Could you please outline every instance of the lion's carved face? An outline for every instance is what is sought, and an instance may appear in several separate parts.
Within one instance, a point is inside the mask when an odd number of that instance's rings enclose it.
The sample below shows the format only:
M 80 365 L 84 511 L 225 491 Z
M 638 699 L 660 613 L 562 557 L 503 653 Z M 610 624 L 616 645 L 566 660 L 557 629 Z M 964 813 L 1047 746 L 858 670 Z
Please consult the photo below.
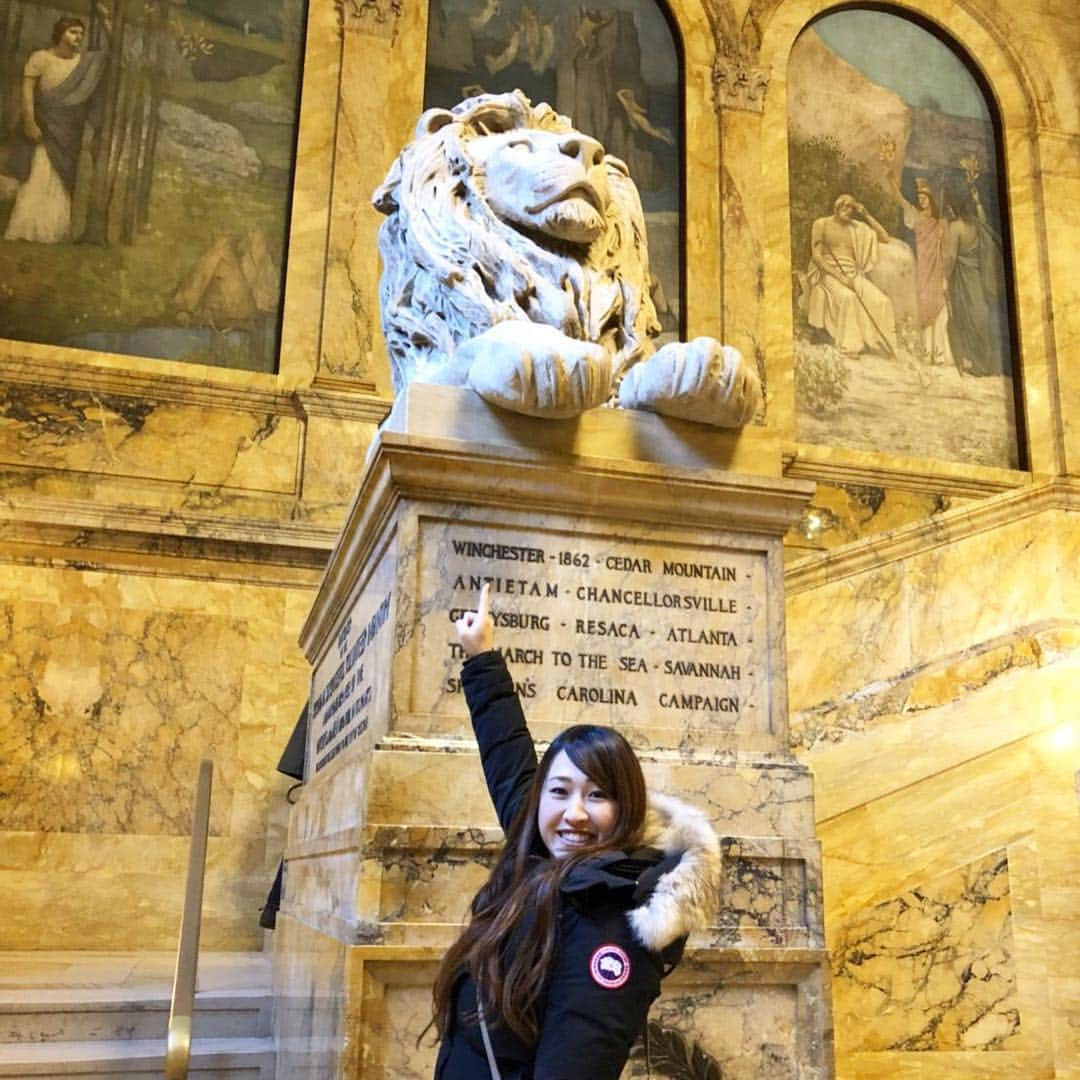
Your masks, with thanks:
M 543 103 L 534 107 L 522 93 L 476 95 L 451 109 L 430 109 L 419 119 L 414 140 L 403 148 L 372 201 L 388 217 L 378 235 L 384 270 L 380 287 L 383 328 L 397 391 L 423 370 L 425 378 L 462 379 L 454 360 L 457 349 L 507 319 L 544 324 L 573 339 L 598 343 L 609 353 L 615 370 L 652 352 L 651 339 L 659 328 L 651 300 L 644 220 L 638 193 L 623 163 L 605 154 L 603 146 Z
M 479 134 L 466 142 L 466 151 L 484 177 L 483 192 L 493 212 L 507 224 L 567 242 L 587 245 L 601 235 L 606 227 L 605 217 L 611 197 L 603 147 L 594 139 L 575 131 L 559 132 L 525 128 L 491 134 Z

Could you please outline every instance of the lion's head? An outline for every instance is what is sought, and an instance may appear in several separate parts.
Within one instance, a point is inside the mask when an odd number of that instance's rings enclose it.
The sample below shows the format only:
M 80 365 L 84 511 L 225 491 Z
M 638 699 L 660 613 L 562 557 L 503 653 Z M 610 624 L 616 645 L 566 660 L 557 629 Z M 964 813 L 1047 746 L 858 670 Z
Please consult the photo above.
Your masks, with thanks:
M 383 271 L 380 291 L 383 326 L 397 393 L 420 371 L 448 363 L 459 345 L 504 320 L 544 322 L 572 338 L 597 342 L 610 352 L 616 372 L 651 352 L 650 338 L 660 330 L 648 290 L 649 275 L 644 220 L 638 193 L 622 161 L 605 154 L 602 146 L 543 103 L 534 107 L 521 92 L 475 96 L 450 109 L 431 109 L 420 118 L 413 141 L 403 149 L 372 201 L 387 218 L 378 235 Z

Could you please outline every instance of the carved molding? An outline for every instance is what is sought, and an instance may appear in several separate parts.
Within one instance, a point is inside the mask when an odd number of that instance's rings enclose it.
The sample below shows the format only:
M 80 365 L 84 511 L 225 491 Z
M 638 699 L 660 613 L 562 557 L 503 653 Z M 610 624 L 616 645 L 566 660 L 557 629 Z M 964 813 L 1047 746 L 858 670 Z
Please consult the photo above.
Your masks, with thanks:
M 788 442 L 782 450 L 783 475 L 833 485 L 852 485 L 890 488 L 930 495 L 942 495 L 978 499 L 1030 486 L 1032 475 L 1025 471 L 964 463 L 938 462 L 900 455 L 887 455 L 862 451 L 846 451 L 836 448 Z
M 0 502 L 0 547 L 7 563 L 69 567 L 95 571 L 108 571 L 313 589 L 317 585 L 337 535 L 338 527 L 295 521 L 248 518 L 235 520 L 197 510 L 160 510 L 138 505 L 106 505 L 94 500 L 14 493 Z
M 1073 478 L 1056 478 L 989 498 L 902 526 L 887 533 L 872 535 L 817 555 L 810 555 L 785 567 L 784 592 L 787 597 L 917 556 L 940 547 L 1041 514 L 1059 511 L 1075 515 L 1080 509 L 1080 481 Z
M 334 5 L 337 15 L 339 32 L 357 31 L 380 37 L 393 37 L 396 32 L 397 25 L 404 13 L 404 0 L 334 0 Z
M 765 67 L 754 66 L 745 59 L 737 56 L 722 56 L 717 58 L 713 70 L 714 103 L 717 110 L 725 109 L 762 113 L 770 78 L 770 70 Z

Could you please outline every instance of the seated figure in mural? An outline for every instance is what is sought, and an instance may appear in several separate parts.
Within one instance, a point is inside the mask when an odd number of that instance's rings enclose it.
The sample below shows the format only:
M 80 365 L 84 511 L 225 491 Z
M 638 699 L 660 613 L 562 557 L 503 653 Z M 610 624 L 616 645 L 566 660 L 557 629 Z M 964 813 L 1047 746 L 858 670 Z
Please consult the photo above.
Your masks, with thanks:
M 661 330 L 648 289 L 650 280 L 644 218 L 638 193 L 623 163 L 545 104 L 534 106 L 519 92 L 471 97 L 451 110 L 431 109 L 420 118 L 414 139 L 400 154 L 372 201 L 389 218 L 380 229 L 382 321 L 397 393 L 412 380 L 471 387 L 489 402 L 519 413 L 556 418 L 572 416 L 607 402 L 721 426 L 738 427 L 750 421 L 762 401 L 758 376 L 737 351 L 710 338 L 669 344 L 654 353 L 651 339 Z
M 84 128 L 97 101 L 106 57 L 105 51 L 82 51 L 86 27 L 81 18 L 61 17 L 53 27 L 51 47 L 31 53 L 25 65 L 21 89 L 21 115 L 24 140 L 14 150 L 9 170 L 20 182 L 4 239 L 56 243 L 71 239 L 71 209 Z M 108 27 L 108 11 L 99 3 L 96 8 Z
M 811 261 L 807 275 L 806 313 L 810 326 L 825 332 L 839 349 L 854 354 L 866 351 L 896 355 L 895 315 L 891 301 L 867 276 L 878 262 L 878 245 L 889 241 L 889 233 L 849 193 L 836 197 L 832 216 L 815 219 L 811 232 Z

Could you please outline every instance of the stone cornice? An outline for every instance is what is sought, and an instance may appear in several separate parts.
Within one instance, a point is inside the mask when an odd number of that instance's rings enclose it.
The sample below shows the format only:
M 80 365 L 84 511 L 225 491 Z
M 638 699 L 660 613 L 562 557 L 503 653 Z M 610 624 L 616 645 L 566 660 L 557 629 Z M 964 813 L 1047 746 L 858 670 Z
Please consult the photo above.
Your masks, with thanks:
M 799 560 L 786 567 L 784 578 L 786 594 L 795 594 L 918 554 L 1032 516 L 1054 510 L 1080 511 L 1080 479 L 1057 478 L 993 497 L 820 554 Z
M 275 377 L 251 372 L 223 372 L 221 381 L 208 381 L 171 374 L 164 370 L 154 373 L 77 363 L 62 359 L 9 356 L 0 360 L 0 381 L 57 387 L 78 392 L 238 410 L 250 413 L 298 414 L 295 395 L 290 391 L 270 387 Z
M 670 525 L 780 536 L 797 520 L 813 489 L 809 482 L 715 471 L 686 469 L 652 463 L 580 457 L 569 460 L 538 457 L 529 451 L 500 448 L 496 453 L 483 446 L 469 447 L 455 440 L 430 439 L 421 441 L 386 433 L 378 450 L 400 491 L 415 498 L 447 502 L 466 497 L 478 505 L 571 514 L 603 519 L 620 518 Z
M 1031 483 L 1031 474 L 1016 470 L 930 461 L 907 457 L 879 455 L 861 451 L 848 451 L 786 443 L 783 451 L 784 475 L 835 485 L 875 486 L 929 494 L 944 494 L 960 497 L 981 498 L 1024 487 Z
M 306 415 L 365 422 L 378 425 L 385 419 L 393 402 L 378 396 L 373 389 L 366 385 L 361 388 L 349 387 L 338 384 L 328 385 L 318 377 L 310 388 L 296 391 L 295 395 Z
M 287 521 L 233 520 L 190 512 L 153 510 L 135 506 L 107 506 L 82 500 L 22 495 L 0 499 L 0 548 L 15 561 L 46 561 L 96 569 L 109 568 L 257 583 L 315 586 L 337 534 L 336 528 Z
M 242 412 L 247 414 L 289 416 L 303 420 L 310 415 L 378 424 L 385 418 L 393 402 L 378 395 L 373 384 L 318 379 L 311 387 L 295 389 L 272 388 L 274 377 L 250 372 L 224 372 L 221 381 L 208 381 L 162 372 L 150 373 L 78 363 L 51 358 L 10 357 L 0 360 L 0 382 L 24 385 L 56 387 L 69 392 L 105 397 L 117 397 Z

